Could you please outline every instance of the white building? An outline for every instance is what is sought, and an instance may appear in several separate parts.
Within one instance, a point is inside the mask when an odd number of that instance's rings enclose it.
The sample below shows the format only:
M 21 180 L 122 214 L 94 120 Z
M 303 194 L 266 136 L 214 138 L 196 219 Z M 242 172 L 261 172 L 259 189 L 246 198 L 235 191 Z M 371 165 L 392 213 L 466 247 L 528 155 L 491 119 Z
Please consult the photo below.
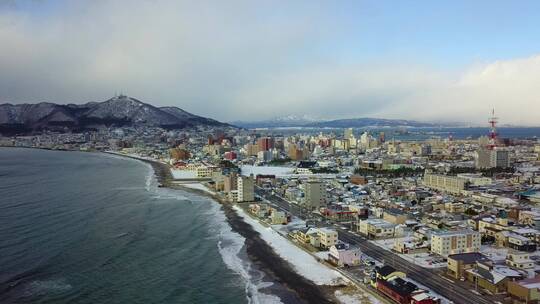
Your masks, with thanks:
M 466 189 L 468 183 L 467 179 L 455 176 L 451 176 L 438 174 L 434 174 L 428 171 L 426 171 L 425 175 L 424 173 L 423 184 L 426 186 L 437 190 L 444 191 L 457 194 Z
M 358 228 L 358 232 L 359 232 L 370 239 L 379 239 L 390 238 L 395 236 L 395 230 L 397 225 L 391 223 L 381 219 L 375 218 L 369 219 L 359 221 Z
M 269 150 L 267 151 L 260 151 L 257 153 L 257 157 L 259 161 L 266 162 L 271 161 L 273 158 L 273 152 Z
M 509 152 L 507 149 L 499 147 L 492 148 L 494 149 L 481 148 L 477 151 L 476 162 L 476 167 L 482 169 L 495 168 L 506 168 L 510 166 L 509 156 Z
M 442 256 L 446 257 L 451 254 L 456 254 L 474 252 L 479 252 L 481 244 L 481 235 L 479 232 L 470 230 L 462 230 L 458 231 L 454 231 L 436 232 L 431 235 L 431 251 Z
M 320 239 L 320 243 L 321 247 L 325 248 L 329 248 L 332 246 L 337 244 L 338 240 L 338 235 L 337 231 L 327 228 L 320 228 L 317 230 L 317 234 Z
M 251 176 L 240 176 L 239 175 L 237 184 L 238 192 L 238 197 L 237 201 L 240 202 L 249 202 L 254 201 L 254 179 L 253 175 L 249 175 Z
M 464 173 L 462 174 L 457 174 L 457 177 L 466 179 L 472 186 L 483 186 L 490 185 L 494 182 L 493 181 L 490 177 L 485 177 L 481 174 L 471 173 Z
M 328 258 L 331 262 L 340 267 L 347 266 L 355 266 L 360 264 L 361 251 L 357 248 L 349 248 L 348 244 L 339 243 L 330 247 L 329 252 Z

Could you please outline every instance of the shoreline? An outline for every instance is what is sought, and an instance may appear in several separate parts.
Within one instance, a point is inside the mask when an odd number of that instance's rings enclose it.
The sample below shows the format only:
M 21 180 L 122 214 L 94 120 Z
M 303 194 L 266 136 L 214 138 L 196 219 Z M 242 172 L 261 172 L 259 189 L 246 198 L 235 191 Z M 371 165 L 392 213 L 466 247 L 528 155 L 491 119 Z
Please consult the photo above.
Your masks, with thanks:
M 218 203 L 226 218 L 227 223 L 233 232 L 237 233 L 245 239 L 244 244 L 248 258 L 263 272 L 271 279 L 279 284 L 295 296 L 295 303 L 341 303 L 342 301 L 337 297 L 337 293 L 344 288 L 348 288 L 348 285 L 319 285 L 311 281 L 297 272 L 292 265 L 278 254 L 274 250 L 249 223 L 247 223 L 233 208 L 234 204 L 226 201 L 216 193 L 171 183 L 174 179 L 169 165 L 155 160 L 146 159 L 130 155 L 105 151 L 90 151 L 58 150 L 27 147 L 21 147 L 23 148 L 54 151 L 69 152 L 95 153 L 126 158 L 143 162 L 151 166 L 153 173 L 161 187 L 176 190 L 180 190 L 191 193 L 211 199 Z M 272 288 L 264 287 L 259 290 L 263 293 L 273 295 L 283 300 L 280 295 L 269 292 Z
M 220 204 L 228 223 L 233 231 L 245 238 L 246 251 L 249 259 L 260 268 L 267 275 L 297 295 L 300 300 L 306 303 L 319 303 L 323 304 L 340 302 L 335 298 L 334 293 L 337 287 L 333 286 L 317 285 L 299 274 L 293 269 L 291 265 L 277 254 L 272 247 L 263 240 L 258 232 L 254 230 L 252 226 L 244 221 L 235 211 L 232 204 L 222 199 L 219 195 L 204 191 L 204 190 L 185 187 L 179 184 L 174 185 L 170 183 L 173 179 L 172 174 L 168 165 L 156 161 L 139 158 L 131 156 L 107 152 L 102 152 L 109 154 L 138 160 L 147 163 L 151 166 L 158 181 L 162 186 L 170 189 L 181 190 L 209 198 Z

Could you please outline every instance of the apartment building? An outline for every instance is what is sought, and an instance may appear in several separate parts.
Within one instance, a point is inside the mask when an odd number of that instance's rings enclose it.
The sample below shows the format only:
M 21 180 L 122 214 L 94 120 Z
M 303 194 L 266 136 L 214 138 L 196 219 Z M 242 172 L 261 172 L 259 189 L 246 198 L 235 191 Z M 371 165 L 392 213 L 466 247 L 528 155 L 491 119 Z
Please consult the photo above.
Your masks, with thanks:
M 325 186 L 323 182 L 315 179 L 309 179 L 304 185 L 305 196 L 304 201 L 307 208 L 313 209 L 317 209 L 326 205 L 326 191 Z
M 509 155 L 509 151 L 503 148 L 497 147 L 493 149 L 481 148 L 477 151 L 476 162 L 476 167 L 480 169 L 497 168 L 506 168 L 510 166 Z
M 358 232 L 359 232 L 370 239 L 381 239 L 394 237 L 395 233 L 395 229 L 396 225 L 381 219 L 367 219 L 359 221 L 358 228 Z
M 467 179 L 455 176 L 444 175 L 438 174 L 434 174 L 430 172 L 425 172 L 423 180 L 423 184 L 428 187 L 434 189 L 441 191 L 445 191 L 451 193 L 459 194 L 463 190 L 467 189 L 468 182 Z
M 431 237 L 431 251 L 442 256 L 446 257 L 451 254 L 455 254 L 473 252 L 479 252 L 481 244 L 481 236 L 479 232 L 468 230 L 462 230 L 460 231 L 449 231 L 433 233 Z
M 317 234 L 320 239 L 320 246 L 324 248 L 329 248 L 337 244 L 338 240 L 338 232 L 328 228 L 320 228 L 317 230 Z
M 255 183 L 253 175 L 249 175 L 251 176 L 239 176 L 237 180 L 238 198 L 237 202 L 249 202 L 254 201 L 255 196 L 254 195 L 254 183 Z

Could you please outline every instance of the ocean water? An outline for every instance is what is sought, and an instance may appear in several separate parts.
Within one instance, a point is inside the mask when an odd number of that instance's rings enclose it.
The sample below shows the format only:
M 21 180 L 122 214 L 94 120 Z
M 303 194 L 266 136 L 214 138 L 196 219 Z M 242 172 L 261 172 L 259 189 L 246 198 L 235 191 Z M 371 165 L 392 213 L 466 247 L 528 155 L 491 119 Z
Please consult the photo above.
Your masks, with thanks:
M 371 128 L 354 128 L 354 134 L 358 137 L 365 131 L 370 132 L 373 136 L 377 137 L 380 132 L 384 132 L 387 141 L 393 139 L 397 140 L 412 141 L 427 140 L 433 138 L 438 138 L 445 139 L 451 137 L 455 139 L 476 139 L 482 136 L 488 136 L 491 130 L 486 127 L 436 128 L 397 128 L 393 127 L 389 128 L 369 127 Z M 538 140 L 540 137 L 540 127 L 502 127 L 497 129 L 498 136 L 501 138 L 522 139 L 529 139 Z M 293 128 L 289 129 L 274 129 L 264 130 L 270 134 L 287 136 L 295 134 L 299 132 L 313 135 L 322 132 L 326 134 L 329 133 L 339 136 L 343 134 L 343 128 Z
M 104 154 L 0 148 L 0 303 L 251 303 L 279 303 L 279 298 L 262 291 L 272 289 L 273 283 L 246 258 L 243 238 L 230 229 L 218 204 L 206 198 L 182 191 L 158 188 L 150 165 L 137 161 Z

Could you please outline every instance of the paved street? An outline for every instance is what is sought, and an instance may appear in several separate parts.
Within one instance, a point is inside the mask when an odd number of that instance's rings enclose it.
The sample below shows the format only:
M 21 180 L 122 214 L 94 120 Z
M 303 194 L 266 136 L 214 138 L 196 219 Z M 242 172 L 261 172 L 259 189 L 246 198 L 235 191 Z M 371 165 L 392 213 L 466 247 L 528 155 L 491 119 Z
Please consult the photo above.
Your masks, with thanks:
M 478 295 L 460 284 L 453 284 L 447 279 L 440 276 L 441 270 L 427 269 L 412 263 L 391 252 L 377 246 L 358 234 L 354 234 L 338 226 L 333 227 L 338 231 L 340 240 L 358 247 L 362 250 L 364 254 L 406 273 L 408 277 L 452 301 L 457 304 L 492 304 L 496 299 L 488 295 Z M 269 194 L 260 188 L 256 188 L 256 193 L 270 201 L 277 206 L 303 219 L 306 219 L 306 212 L 303 212 L 300 207 L 290 203 L 278 196 Z M 312 222 L 317 226 L 326 226 L 324 221 L 320 221 L 317 219 Z

